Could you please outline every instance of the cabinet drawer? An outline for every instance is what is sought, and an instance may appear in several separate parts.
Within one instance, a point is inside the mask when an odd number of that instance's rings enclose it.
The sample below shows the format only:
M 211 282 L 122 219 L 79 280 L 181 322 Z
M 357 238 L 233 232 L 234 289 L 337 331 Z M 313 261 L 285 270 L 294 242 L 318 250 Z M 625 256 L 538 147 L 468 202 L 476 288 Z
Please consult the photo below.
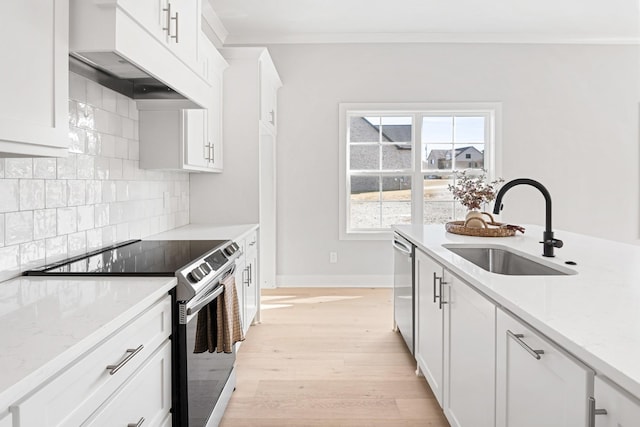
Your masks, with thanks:
M 164 424 L 171 408 L 171 348 L 170 341 L 166 341 L 115 395 L 99 409 L 96 415 L 81 425 L 94 427 L 135 425 L 143 421 L 142 425 L 157 426 Z
M 64 426 L 77 426 L 89 416 L 117 389 L 122 385 L 125 381 L 168 337 L 171 331 L 171 299 L 168 295 L 81 358 L 42 387 L 38 389 L 12 408 L 13 413 L 21 427 Z M 119 369 L 108 369 L 107 366 L 119 366 Z

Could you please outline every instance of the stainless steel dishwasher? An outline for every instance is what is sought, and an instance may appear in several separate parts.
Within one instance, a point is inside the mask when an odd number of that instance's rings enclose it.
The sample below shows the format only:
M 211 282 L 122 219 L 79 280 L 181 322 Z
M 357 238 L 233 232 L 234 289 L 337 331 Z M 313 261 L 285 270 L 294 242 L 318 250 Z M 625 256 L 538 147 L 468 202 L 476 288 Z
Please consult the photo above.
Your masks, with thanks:
M 411 353 L 414 354 L 414 276 L 414 245 L 397 233 L 394 233 L 393 241 L 394 255 L 394 320 L 396 327 L 400 332 L 408 347 Z

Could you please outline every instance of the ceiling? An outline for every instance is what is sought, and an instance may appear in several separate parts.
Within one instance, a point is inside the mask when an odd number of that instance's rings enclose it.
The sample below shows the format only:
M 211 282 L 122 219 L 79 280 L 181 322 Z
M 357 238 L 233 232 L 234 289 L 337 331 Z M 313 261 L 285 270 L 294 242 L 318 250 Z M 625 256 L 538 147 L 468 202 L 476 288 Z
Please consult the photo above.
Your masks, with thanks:
M 638 0 L 487 0 L 483 2 L 476 0 L 207 0 L 228 32 L 224 41 L 225 45 L 250 44 L 298 43 L 386 42 L 484 42 L 537 43 L 640 43 L 640 9 Z

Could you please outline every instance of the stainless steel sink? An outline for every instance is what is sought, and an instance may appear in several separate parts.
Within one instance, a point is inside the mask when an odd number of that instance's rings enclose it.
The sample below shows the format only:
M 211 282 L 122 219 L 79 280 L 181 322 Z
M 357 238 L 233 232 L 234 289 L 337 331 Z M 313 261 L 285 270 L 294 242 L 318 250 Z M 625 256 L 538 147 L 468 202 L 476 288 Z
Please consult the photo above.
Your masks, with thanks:
M 498 274 L 507 275 L 533 276 L 536 275 L 567 275 L 578 274 L 573 270 L 557 266 L 549 266 L 514 252 L 505 247 L 493 246 L 442 245 L 443 247 L 487 271 Z

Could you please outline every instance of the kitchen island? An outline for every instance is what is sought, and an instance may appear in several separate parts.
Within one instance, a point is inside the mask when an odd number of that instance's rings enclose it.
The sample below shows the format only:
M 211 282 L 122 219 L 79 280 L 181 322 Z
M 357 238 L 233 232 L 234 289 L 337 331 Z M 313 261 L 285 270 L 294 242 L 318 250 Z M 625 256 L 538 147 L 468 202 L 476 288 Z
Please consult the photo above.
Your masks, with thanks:
M 394 227 L 395 231 L 407 238 L 446 272 L 467 285 L 494 305 L 497 310 L 513 316 L 567 353 L 593 372 L 596 379 L 604 377 L 637 398 L 640 397 L 640 276 L 640 247 L 557 230 L 556 236 L 564 241 L 564 247 L 557 250 L 554 258 L 542 258 L 542 227 L 526 225 L 526 234 L 500 238 L 480 238 L 447 233 L 442 225 L 408 225 Z M 442 245 L 466 245 L 505 247 L 543 264 L 574 274 L 542 276 L 516 276 L 491 273 L 447 249 Z M 500 336 L 498 331 L 496 341 L 498 363 L 500 358 Z M 498 402 L 496 425 L 500 425 L 500 403 Z M 500 382 L 498 374 L 498 399 L 500 395 Z

